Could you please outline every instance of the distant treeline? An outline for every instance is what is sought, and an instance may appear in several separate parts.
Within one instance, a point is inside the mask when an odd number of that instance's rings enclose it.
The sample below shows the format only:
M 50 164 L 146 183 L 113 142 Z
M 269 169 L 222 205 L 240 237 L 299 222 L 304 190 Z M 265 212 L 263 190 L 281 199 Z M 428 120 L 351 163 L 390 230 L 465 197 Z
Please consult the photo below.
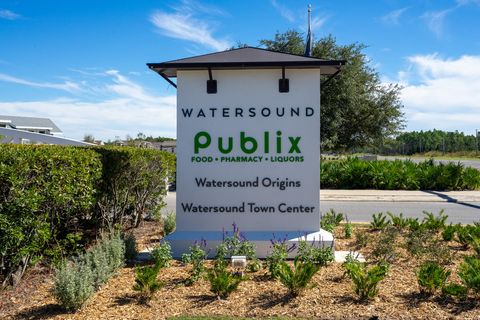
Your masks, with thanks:
M 385 154 L 400 154 L 411 155 L 416 153 L 437 152 L 451 153 L 452 152 L 467 152 L 476 151 L 478 142 L 476 135 L 466 135 L 462 132 L 450 132 L 433 129 L 435 130 L 405 132 L 400 134 L 395 138 L 385 140 L 381 143 L 377 144 L 374 148 L 369 148 L 363 151 Z

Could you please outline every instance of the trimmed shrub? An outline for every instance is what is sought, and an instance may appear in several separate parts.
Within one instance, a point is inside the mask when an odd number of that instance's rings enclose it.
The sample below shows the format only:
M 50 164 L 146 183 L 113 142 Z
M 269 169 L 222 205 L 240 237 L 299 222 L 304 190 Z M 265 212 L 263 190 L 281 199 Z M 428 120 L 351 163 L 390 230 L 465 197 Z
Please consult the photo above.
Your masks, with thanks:
M 138 227 L 147 214 L 158 212 L 164 204 L 163 199 L 167 193 L 166 186 L 168 179 L 173 177 L 175 169 L 175 155 L 169 153 L 151 149 L 124 147 L 97 147 L 93 149 L 100 155 L 103 170 L 101 179 L 97 187 L 99 192 L 97 209 L 102 227 L 111 229 L 116 224 L 123 224 L 129 220 L 133 226 Z
M 100 176 L 101 168 L 98 155 L 92 150 L 72 147 L 0 144 L 0 204 L 0 260 L 2 264 L 0 271 L 0 281 L 4 285 L 18 283 L 27 267 L 37 261 L 43 254 L 48 254 L 58 261 L 63 256 L 69 256 L 79 249 L 81 233 L 72 232 L 86 227 L 91 218 L 91 211 L 95 196 L 95 184 Z
M 0 271 L 0 281 L 3 286 L 17 283 L 28 266 L 34 264 L 41 258 L 46 256 L 55 262 L 82 251 L 85 245 L 105 230 L 113 230 L 115 225 L 124 223 L 130 220 L 136 227 L 142 220 L 144 215 L 161 207 L 166 190 L 165 185 L 166 179 L 174 174 L 175 166 L 175 156 L 166 152 L 124 147 L 100 147 L 90 148 L 38 145 L 22 145 L 0 144 L 0 215 L 0 260 L 2 264 Z

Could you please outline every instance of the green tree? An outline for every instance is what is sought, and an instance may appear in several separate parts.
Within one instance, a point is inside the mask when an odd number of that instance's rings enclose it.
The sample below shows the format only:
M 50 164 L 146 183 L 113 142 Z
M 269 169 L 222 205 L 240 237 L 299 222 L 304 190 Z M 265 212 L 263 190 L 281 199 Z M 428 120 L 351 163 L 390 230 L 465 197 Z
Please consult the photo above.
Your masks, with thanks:
M 343 45 L 337 44 L 336 40 L 332 35 L 315 41 L 312 52 L 312 57 L 340 60 L 347 60 L 346 65 L 342 67 L 342 72 L 321 88 L 321 129 L 322 147 L 331 150 L 345 150 L 378 144 L 384 139 L 397 133 L 404 126 L 403 114 L 401 110 L 403 106 L 400 100 L 399 95 L 401 88 L 394 84 L 383 84 L 364 51 L 365 45 L 358 43 Z M 277 33 L 273 40 L 261 40 L 260 43 L 268 49 L 293 54 L 302 55 L 305 47 L 304 36 L 295 30 L 290 30 L 284 33 Z
M 93 135 L 91 134 L 85 134 L 83 140 L 85 142 L 91 143 L 95 143 L 95 139 Z

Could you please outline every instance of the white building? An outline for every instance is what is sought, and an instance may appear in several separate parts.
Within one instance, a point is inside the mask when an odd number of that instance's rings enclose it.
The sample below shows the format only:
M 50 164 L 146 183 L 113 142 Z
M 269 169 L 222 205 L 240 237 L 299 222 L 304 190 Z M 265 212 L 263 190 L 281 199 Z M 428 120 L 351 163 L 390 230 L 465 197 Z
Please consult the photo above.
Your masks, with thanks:
M 21 130 L 36 133 L 51 135 L 56 136 L 63 136 L 63 132 L 57 127 L 53 121 L 47 118 L 28 117 L 12 116 L 0 115 L 0 128 L 3 128 Z
M 93 144 L 63 137 L 63 133 L 49 118 L 25 117 L 0 115 L 0 143 L 27 144 L 42 144 L 57 145 L 80 146 L 91 146 Z

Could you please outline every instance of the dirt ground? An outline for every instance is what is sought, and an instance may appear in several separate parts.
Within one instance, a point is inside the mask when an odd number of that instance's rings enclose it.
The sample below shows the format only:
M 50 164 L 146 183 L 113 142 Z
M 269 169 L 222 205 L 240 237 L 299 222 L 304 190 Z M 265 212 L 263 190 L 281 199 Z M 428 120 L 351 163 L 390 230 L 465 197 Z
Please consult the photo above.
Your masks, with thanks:
M 205 280 L 201 280 L 189 288 L 182 283 L 188 276 L 189 267 L 175 260 L 171 266 L 161 270 L 159 277 L 165 284 L 148 306 L 140 304 L 136 293 L 132 288 L 134 281 L 134 268 L 130 266 L 121 269 L 115 277 L 94 294 L 85 307 L 75 313 L 66 313 L 56 302 L 51 292 L 53 282 L 51 270 L 38 267 L 29 271 L 20 286 L 0 293 L 0 319 L 164 319 L 168 317 L 184 315 L 258 317 L 271 317 L 276 316 L 312 319 L 368 319 L 377 315 L 380 319 L 480 319 L 480 305 L 478 299 L 472 297 L 463 302 L 455 301 L 437 294 L 431 297 L 427 297 L 420 294 L 414 271 L 418 266 L 418 261 L 399 249 L 399 258 L 393 263 L 385 280 L 381 282 L 379 295 L 368 303 L 360 302 L 354 294 L 350 280 L 343 277 L 344 270 L 340 264 L 334 263 L 320 269 L 313 279 L 313 285 L 297 298 L 289 298 L 286 290 L 279 282 L 270 279 L 266 270 L 251 274 L 227 300 L 217 300 L 209 290 L 209 283 Z M 135 231 L 140 244 L 144 247 L 158 240 L 161 228 L 153 222 L 147 222 L 143 228 Z M 353 248 L 353 239 L 342 239 L 341 226 L 336 231 L 336 250 L 347 250 Z M 456 280 L 456 270 L 463 256 L 468 253 L 452 246 L 456 256 L 448 268 L 453 271 L 451 279 Z M 368 254 L 368 246 L 362 253 Z

